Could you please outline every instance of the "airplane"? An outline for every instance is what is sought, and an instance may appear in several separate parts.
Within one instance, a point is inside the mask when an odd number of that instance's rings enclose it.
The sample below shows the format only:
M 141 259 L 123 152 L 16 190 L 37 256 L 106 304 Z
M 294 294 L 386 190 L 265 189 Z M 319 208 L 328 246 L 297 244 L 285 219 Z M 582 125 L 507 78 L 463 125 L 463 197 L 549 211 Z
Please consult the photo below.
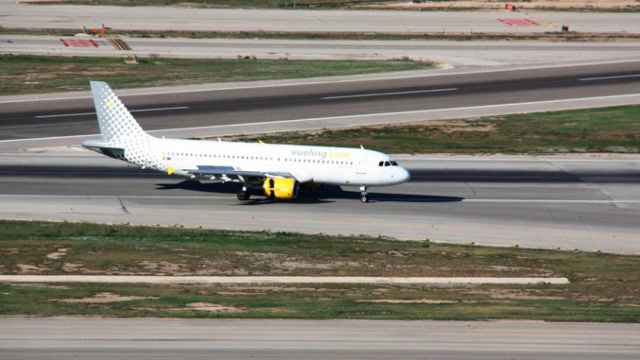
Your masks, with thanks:
M 299 195 L 301 187 L 317 186 L 318 184 L 359 186 L 361 202 L 368 202 L 368 187 L 387 186 L 407 182 L 410 178 L 409 172 L 386 154 L 362 148 L 353 148 L 256 143 L 162 138 L 155 137 L 144 131 L 106 82 L 91 81 L 90 85 L 98 123 L 101 139 L 84 141 L 81 146 L 109 157 L 125 161 L 144 169 L 151 169 L 197 181 L 232 182 L 243 184 L 237 195 L 238 200 L 247 201 L 253 195 L 266 197 L 273 200 L 295 200 Z

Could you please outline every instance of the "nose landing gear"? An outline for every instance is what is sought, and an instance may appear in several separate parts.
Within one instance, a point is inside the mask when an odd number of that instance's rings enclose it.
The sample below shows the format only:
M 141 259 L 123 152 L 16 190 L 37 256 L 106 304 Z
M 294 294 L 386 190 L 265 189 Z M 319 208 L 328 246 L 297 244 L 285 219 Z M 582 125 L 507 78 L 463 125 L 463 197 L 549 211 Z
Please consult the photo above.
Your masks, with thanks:
M 243 201 L 249 200 L 250 198 L 250 194 L 246 186 L 243 186 L 241 190 L 238 192 L 237 196 L 238 200 Z
M 361 198 L 360 198 L 362 203 L 366 203 L 370 200 L 368 200 L 367 186 L 363 185 L 364 186 L 360 186 Z

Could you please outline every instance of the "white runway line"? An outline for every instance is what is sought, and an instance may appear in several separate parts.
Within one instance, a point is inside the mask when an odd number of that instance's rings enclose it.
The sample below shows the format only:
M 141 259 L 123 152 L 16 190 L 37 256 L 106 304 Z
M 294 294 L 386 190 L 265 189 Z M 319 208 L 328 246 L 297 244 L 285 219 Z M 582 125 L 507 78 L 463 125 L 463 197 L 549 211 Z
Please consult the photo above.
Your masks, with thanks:
M 323 97 L 322 100 L 333 100 L 344 99 L 357 98 L 378 97 L 404 95 L 418 94 L 431 93 L 454 92 L 458 90 L 457 88 L 445 88 L 443 89 L 417 90 L 411 91 L 388 92 L 378 93 L 367 93 L 348 95 Z
M 134 109 L 130 110 L 131 113 L 150 112 L 168 111 L 179 110 L 185 110 L 190 108 L 187 106 L 176 106 L 174 107 L 162 107 L 158 108 L 138 109 Z M 49 118 L 70 117 L 81 116 L 94 115 L 96 112 L 84 112 L 80 113 L 71 113 L 61 114 L 39 115 L 35 116 L 35 118 L 44 119 Z
M 579 81 L 601 81 L 608 80 L 623 79 L 640 78 L 640 74 L 632 74 L 630 75 L 624 75 L 612 76 L 594 77 L 580 78 Z
M 0 275 L 0 282 L 9 283 L 100 283 L 123 284 L 139 283 L 156 284 L 207 284 L 211 285 L 220 284 L 366 284 L 456 286 L 475 285 L 537 285 L 542 284 L 565 285 L 570 283 L 568 279 L 563 277 L 523 277 L 519 278 L 511 277 L 360 277 L 338 276 L 203 276 L 163 276 L 109 275 Z
M 470 198 L 472 199 L 463 199 L 462 202 L 487 203 L 532 203 L 555 204 L 639 204 L 640 200 L 592 200 L 570 199 L 482 199 L 480 198 L 476 199 Z

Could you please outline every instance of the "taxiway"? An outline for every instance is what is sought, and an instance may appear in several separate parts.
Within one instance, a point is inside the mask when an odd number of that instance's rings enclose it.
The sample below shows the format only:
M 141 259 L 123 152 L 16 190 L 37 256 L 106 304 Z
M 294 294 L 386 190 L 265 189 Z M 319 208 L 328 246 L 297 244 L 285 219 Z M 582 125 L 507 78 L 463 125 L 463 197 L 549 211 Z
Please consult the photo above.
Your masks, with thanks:
M 640 327 L 636 324 L 551 323 L 530 321 L 453 322 L 431 321 L 387 321 L 341 320 L 305 321 L 275 320 L 224 320 L 134 319 L 54 318 L 16 318 L 0 318 L 0 354 L 6 360 L 37 360 L 79 357 L 89 360 L 110 359 L 217 359 L 245 359 L 249 358 L 272 359 L 412 359 L 421 358 L 451 360 L 491 360 L 500 359 L 531 360 L 535 359 L 556 360 L 637 359 L 640 349 Z

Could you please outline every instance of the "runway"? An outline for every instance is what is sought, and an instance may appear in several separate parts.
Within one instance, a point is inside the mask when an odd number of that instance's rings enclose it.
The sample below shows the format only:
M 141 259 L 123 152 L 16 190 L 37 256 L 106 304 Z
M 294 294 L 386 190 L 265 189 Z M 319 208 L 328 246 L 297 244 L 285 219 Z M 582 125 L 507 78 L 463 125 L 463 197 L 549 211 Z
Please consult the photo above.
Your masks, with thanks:
M 550 323 L 531 321 L 449 322 L 441 321 L 392 321 L 340 320 L 307 321 L 273 320 L 221 320 L 46 318 L 18 318 L 0 318 L 0 353 L 5 360 L 79 358 L 88 360 L 109 359 L 245 359 L 249 358 L 272 359 L 393 359 L 492 360 L 500 359 L 523 360 L 541 359 L 546 360 L 637 359 L 640 349 L 640 327 L 635 324 Z
M 65 152 L 58 154 L 5 154 L 0 163 L 1 218 L 85 221 L 108 223 L 156 224 L 229 229 L 287 231 L 311 233 L 383 235 L 410 240 L 430 239 L 436 241 L 490 245 L 593 250 L 633 254 L 640 253 L 638 238 L 640 208 L 640 158 L 636 156 L 603 159 L 586 157 L 569 158 L 495 157 L 419 157 L 399 156 L 400 162 L 412 170 L 412 182 L 397 187 L 371 189 L 371 204 L 360 204 L 357 189 L 328 189 L 319 200 L 308 199 L 293 203 L 241 202 L 235 199 L 236 186 L 185 182 L 177 178 L 126 167 L 122 164 L 84 152 Z
M 270 124 L 302 119 L 336 119 L 315 125 L 320 128 L 359 125 L 374 118 L 373 114 L 398 115 L 396 121 L 429 120 L 428 111 L 455 110 L 445 118 L 483 116 L 486 110 L 494 110 L 506 104 L 513 104 L 511 112 L 542 111 L 556 110 L 558 101 L 594 97 L 607 97 L 601 101 L 591 100 L 565 108 L 614 105 L 626 97 L 640 94 L 640 62 L 627 62 L 601 65 L 562 67 L 544 67 L 523 70 L 453 74 L 377 80 L 325 82 L 286 86 L 276 86 L 183 92 L 169 89 L 152 95 L 125 96 L 124 101 L 133 111 L 142 110 L 135 116 L 146 130 L 249 124 L 255 124 L 259 130 L 269 131 Z M 73 98 L 46 101 L 46 96 L 17 101 L 11 100 L 0 107 L 0 144 L 5 140 L 93 134 L 98 131 L 90 98 L 81 95 Z M 533 101 L 541 103 L 536 109 L 527 108 Z M 192 131 L 189 136 L 206 135 L 199 131 Z M 359 122 L 338 117 L 354 116 Z M 377 122 L 392 123 L 387 117 Z M 475 108 L 482 111 L 464 112 Z

